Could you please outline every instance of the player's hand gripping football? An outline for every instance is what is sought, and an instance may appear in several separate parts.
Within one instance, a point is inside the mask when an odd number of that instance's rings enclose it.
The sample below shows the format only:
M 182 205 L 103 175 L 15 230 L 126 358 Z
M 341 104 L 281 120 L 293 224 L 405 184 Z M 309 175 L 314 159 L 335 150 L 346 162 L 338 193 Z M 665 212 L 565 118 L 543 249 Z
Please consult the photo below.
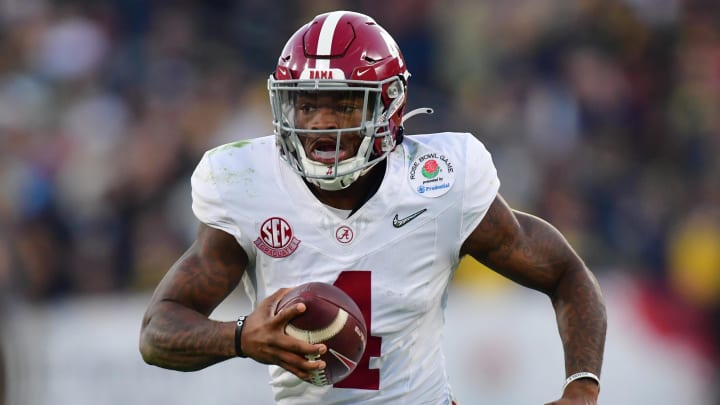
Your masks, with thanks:
M 595 381 L 584 379 L 574 381 L 567 386 L 563 394 L 561 399 L 545 404 L 548 405 L 597 405 L 597 400 L 599 393 L 599 387 Z
M 327 349 L 324 344 L 310 344 L 298 339 L 288 336 L 284 331 L 286 324 L 293 318 L 304 312 L 307 308 L 302 303 L 289 307 L 274 315 L 277 303 L 291 288 L 283 288 L 263 300 L 247 318 L 241 337 L 243 354 L 261 363 L 277 365 L 291 372 L 303 380 L 309 380 L 311 371 L 324 368 L 326 364 L 322 361 L 310 361 L 304 356 L 310 354 L 323 354 Z

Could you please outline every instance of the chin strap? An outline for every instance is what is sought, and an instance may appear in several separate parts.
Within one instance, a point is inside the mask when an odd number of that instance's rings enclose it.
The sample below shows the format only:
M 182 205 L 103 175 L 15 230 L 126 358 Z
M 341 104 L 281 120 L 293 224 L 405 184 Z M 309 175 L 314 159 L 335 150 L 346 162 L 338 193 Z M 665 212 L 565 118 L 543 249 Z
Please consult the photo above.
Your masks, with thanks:
M 417 115 L 422 114 L 433 114 L 434 110 L 432 108 L 425 107 L 421 108 L 418 108 L 411 111 L 403 115 L 402 124 L 403 124 L 409 119 Z

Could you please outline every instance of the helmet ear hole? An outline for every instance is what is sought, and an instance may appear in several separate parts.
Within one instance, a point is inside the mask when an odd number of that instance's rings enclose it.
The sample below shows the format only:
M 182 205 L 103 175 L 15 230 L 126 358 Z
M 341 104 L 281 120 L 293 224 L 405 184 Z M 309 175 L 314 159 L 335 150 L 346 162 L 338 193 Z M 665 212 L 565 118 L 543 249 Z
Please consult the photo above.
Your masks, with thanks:
M 393 99 L 397 98 L 400 94 L 401 89 L 400 88 L 399 89 L 400 85 L 398 82 L 392 82 L 388 87 L 386 93 L 388 97 L 388 98 Z

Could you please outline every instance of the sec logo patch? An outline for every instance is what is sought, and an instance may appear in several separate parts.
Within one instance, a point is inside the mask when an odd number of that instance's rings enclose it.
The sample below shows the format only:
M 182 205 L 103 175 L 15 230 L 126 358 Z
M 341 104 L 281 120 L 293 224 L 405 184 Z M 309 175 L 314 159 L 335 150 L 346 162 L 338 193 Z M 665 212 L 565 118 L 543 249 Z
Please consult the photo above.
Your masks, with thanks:
M 286 257 L 292 254 L 299 247 L 300 240 L 295 237 L 291 226 L 285 219 L 278 217 L 271 217 L 264 221 L 260 227 L 260 235 L 254 242 L 255 246 L 261 251 L 271 257 L 278 258 Z

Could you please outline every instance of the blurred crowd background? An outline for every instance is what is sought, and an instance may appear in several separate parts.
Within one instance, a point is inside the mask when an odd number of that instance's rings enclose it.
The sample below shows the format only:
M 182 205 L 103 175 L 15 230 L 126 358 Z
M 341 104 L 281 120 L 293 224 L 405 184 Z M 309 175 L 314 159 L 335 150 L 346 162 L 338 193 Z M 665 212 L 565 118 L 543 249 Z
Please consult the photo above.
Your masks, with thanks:
M 194 237 L 196 223 L 189 210 L 189 175 L 205 149 L 223 143 L 272 133 L 266 81 L 287 38 L 316 13 L 337 9 L 351 9 L 372 15 L 399 42 L 411 72 L 409 108 L 434 107 L 435 114 L 408 121 L 408 132 L 469 131 L 482 140 L 493 154 L 502 182 L 501 191 L 515 208 L 532 212 L 552 222 L 564 233 L 600 278 L 621 273 L 639 285 L 640 304 L 657 333 L 679 337 L 705 358 L 717 364 L 720 329 L 720 2 L 709 0 L 420 0 L 186 1 L 98 0 L 92 1 L 0 0 L 0 303 L 7 309 L 19 304 L 44 305 L 68 297 L 149 292 Z M 459 277 L 457 283 L 473 283 L 472 277 Z

